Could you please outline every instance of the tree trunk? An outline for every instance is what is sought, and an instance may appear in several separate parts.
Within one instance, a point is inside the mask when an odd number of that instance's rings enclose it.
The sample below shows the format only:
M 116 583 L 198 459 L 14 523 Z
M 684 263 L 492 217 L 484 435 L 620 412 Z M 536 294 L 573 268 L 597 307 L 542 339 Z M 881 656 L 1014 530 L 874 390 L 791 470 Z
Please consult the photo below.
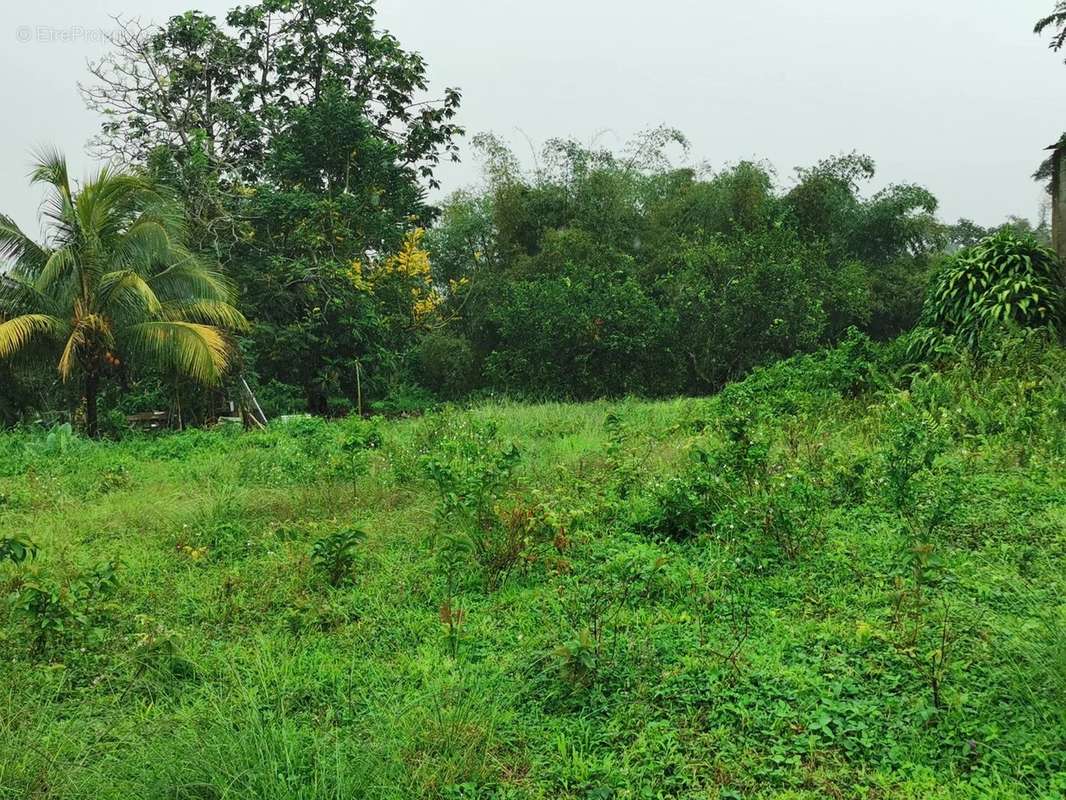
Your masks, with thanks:
M 85 383 L 86 421 L 87 434 L 91 438 L 97 438 L 99 434 L 97 406 L 97 398 L 99 386 L 99 375 L 95 370 L 91 370 L 86 374 Z
M 1053 168 L 1051 188 L 1052 194 L 1052 235 L 1054 248 L 1061 262 L 1066 263 L 1066 157 L 1064 157 L 1064 150 L 1061 146 L 1053 153 Z

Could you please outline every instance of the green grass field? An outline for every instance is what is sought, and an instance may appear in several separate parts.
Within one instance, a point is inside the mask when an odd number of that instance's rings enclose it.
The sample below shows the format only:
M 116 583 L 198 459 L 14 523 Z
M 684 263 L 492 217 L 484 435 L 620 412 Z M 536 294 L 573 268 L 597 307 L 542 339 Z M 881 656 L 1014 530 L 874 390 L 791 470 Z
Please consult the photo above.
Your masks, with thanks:
M 94 443 L 61 432 L 0 434 L 0 751 L 0 798 L 303 798 L 943 798 L 1066 797 L 1066 353 L 1056 347 L 1005 352 L 981 367 L 965 364 L 904 383 L 877 368 L 883 355 L 857 345 L 776 365 L 710 399 L 570 405 L 488 405 L 405 420 L 298 421 L 257 433 L 217 430 Z

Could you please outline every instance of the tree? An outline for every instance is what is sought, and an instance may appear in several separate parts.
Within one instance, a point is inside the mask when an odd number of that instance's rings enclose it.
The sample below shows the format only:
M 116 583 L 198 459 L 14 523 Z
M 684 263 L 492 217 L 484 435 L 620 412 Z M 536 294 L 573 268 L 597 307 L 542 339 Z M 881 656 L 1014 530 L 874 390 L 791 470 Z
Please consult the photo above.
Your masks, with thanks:
M 453 121 L 460 102 L 460 91 L 449 87 L 438 100 L 424 100 L 420 95 L 428 90 L 425 61 L 416 53 L 405 51 L 393 36 L 375 29 L 375 6 L 365 0 L 265 0 L 233 9 L 225 18 L 230 30 L 222 29 L 213 17 L 192 11 L 171 18 L 163 28 L 120 21 L 112 40 L 116 51 L 90 66 L 96 84 L 81 87 L 88 106 L 103 113 L 106 120 L 97 144 L 106 155 L 144 164 L 153 152 L 162 147 L 184 162 L 202 154 L 217 170 L 224 186 L 262 179 L 274 139 L 291 124 L 293 110 L 315 106 L 330 92 L 357 108 L 382 141 L 396 145 L 398 163 L 435 187 L 434 169 L 443 157 L 458 158 L 454 138 L 463 132 Z
M 403 309 L 352 282 L 353 265 L 374 266 L 402 248 L 409 233 L 429 225 L 437 212 L 425 201 L 426 186 L 435 186 L 434 168 L 445 158 L 457 159 L 459 91 L 450 88 L 429 99 L 425 60 L 376 27 L 374 4 L 365 0 L 262 0 L 230 11 L 223 24 L 196 11 L 176 16 L 159 28 L 123 22 L 114 40 L 115 52 L 93 66 L 94 84 L 82 89 L 90 106 L 104 113 L 106 119 L 98 144 L 106 155 L 143 165 L 180 195 L 190 216 L 194 247 L 211 252 L 240 289 L 243 309 L 252 321 L 249 359 L 260 374 L 300 388 L 312 410 L 327 410 L 331 398 L 355 397 L 357 368 L 364 379 L 359 389 L 374 391 L 387 383 L 416 336 L 399 321 L 411 321 L 411 295 Z
M 1034 29 L 1034 34 L 1041 35 L 1050 28 L 1056 29 L 1049 46 L 1053 51 L 1058 52 L 1066 45 L 1066 0 L 1060 0 L 1056 4 L 1052 13 L 1038 20 Z
M 1044 183 L 1051 198 L 1052 227 L 1051 238 L 1059 258 L 1066 261 L 1066 189 L 1063 185 L 1063 174 L 1066 168 L 1063 157 L 1066 152 L 1066 132 L 1060 136 L 1060 140 L 1046 149 L 1052 153 L 1040 165 L 1032 177 L 1039 182 Z M 1058 0 L 1052 13 L 1038 20 L 1034 29 L 1035 34 L 1040 35 L 1049 29 L 1056 29 L 1049 44 L 1052 50 L 1059 53 L 1066 44 L 1066 0 Z
M 0 256 L 14 263 L 0 278 L 0 359 L 8 359 L 35 345 L 55 347 L 59 375 L 66 381 L 81 377 L 88 434 L 98 434 L 97 399 L 101 383 L 129 359 L 154 364 L 204 384 L 217 384 L 229 365 L 234 351 L 225 331 L 243 328 L 246 320 L 231 304 L 233 288 L 220 274 L 208 268 L 183 245 L 185 226 L 181 208 L 143 176 L 104 169 L 75 190 L 70 182 L 66 160 L 54 151 L 39 157 L 31 178 L 50 189 L 43 212 L 50 229 L 46 244 L 37 244 L 8 217 L 0 215 Z

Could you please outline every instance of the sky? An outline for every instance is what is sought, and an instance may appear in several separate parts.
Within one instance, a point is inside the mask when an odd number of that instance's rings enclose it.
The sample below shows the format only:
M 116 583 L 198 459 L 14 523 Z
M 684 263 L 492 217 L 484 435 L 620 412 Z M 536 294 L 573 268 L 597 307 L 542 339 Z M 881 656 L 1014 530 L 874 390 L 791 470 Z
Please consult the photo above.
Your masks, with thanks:
M 1043 194 L 1030 177 L 1047 147 L 1066 129 L 1066 118 L 1052 106 L 1066 87 L 1066 64 L 1031 32 L 1036 19 L 1050 10 L 1050 0 L 656 0 L 378 0 L 379 24 L 426 58 L 433 87 L 458 86 L 464 95 L 460 121 L 470 132 L 493 131 L 511 141 L 521 156 L 555 136 L 616 148 L 641 131 L 664 123 L 682 130 L 693 144 L 689 160 L 719 168 L 749 158 L 772 163 L 783 187 L 788 187 L 796 168 L 836 153 L 858 150 L 875 158 L 879 173 L 872 190 L 896 181 L 925 184 L 940 200 L 943 220 L 966 217 L 988 226 L 1013 215 L 1038 218 Z M 26 182 L 33 150 L 51 144 L 67 153 L 75 175 L 86 174 L 95 166 L 85 149 L 100 120 L 83 106 L 76 84 L 87 79 L 86 62 L 105 53 L 113 14 L 160 22 L 191 7 L 221 17 L 238 0 L 3 0 L 0 11 L 0 209 L 35 234 L 41 193 Z M 468 147 L 463 162 L 440 170 L 445 192 L 477 183 L 481 172 Z

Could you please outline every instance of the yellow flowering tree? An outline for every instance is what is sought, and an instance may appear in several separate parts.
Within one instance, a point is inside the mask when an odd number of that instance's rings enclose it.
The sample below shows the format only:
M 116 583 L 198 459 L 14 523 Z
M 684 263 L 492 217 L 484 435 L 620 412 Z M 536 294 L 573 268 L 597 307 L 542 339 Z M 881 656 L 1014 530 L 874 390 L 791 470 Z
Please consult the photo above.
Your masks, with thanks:
M 415 327 L 430 326 L 438 317 L 448 294 L 434 282 L 429 252 L 423 246 L 426 232 L 424 228 L 415 228 L 406 235 L 398 252 L 388 256 L 369 268 L 361 260 L 352 261 L 351 274 L 352 285 L 373 295 L 385 305 L 387 315 Z M 451 283 L 448 292 L 458 292 L 466 280 Z

